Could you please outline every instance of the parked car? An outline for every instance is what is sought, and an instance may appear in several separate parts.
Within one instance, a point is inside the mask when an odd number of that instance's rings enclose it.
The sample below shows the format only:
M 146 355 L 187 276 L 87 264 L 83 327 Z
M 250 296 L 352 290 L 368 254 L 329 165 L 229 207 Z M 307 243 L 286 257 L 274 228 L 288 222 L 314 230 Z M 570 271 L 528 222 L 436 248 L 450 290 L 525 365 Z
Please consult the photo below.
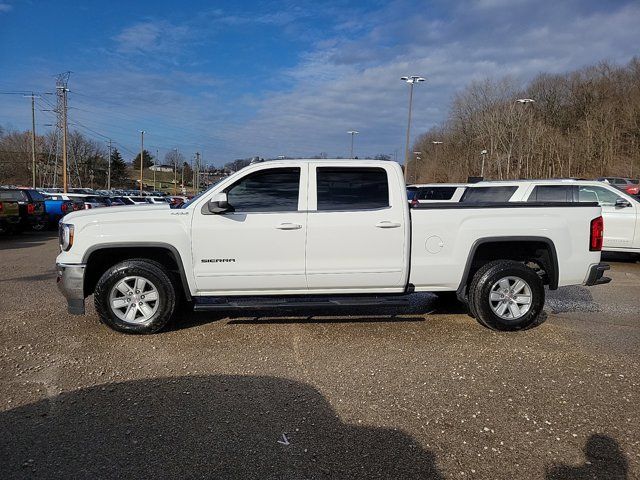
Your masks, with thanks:
M 74 208 L 74 202 L 67 198 L 65 200 L 61 194 L 44 194 L 45 202 L 45 209 L 47 213 L 48 223 L 48 227 L 57 227 L 58 222 L 68 213 L 69 213 L 79 208 Z
M 640 200 L 617 189 L 614 185 L 604 182 L 589 180 L 534 180 L 530 181 L 482 182 L 468 187 L 461 201 L 464 203 L 493 202 L 551 202 L 557 204 L 587 202 L 597 202 L 602 208 L 602 215 L 605 223 L 603 250 L 640 254 Z
M 58 283 L 72 314 L 84 314 L 85 297 L 93 294 L 97 313 L 103 323 L 116 330 L 128 333 L 152 333 L 161 329 L 169 322 L 179 298 L 188 299 L 197 311 L 269 308 L 352 306 L 407 306 L 410 292 L 455 292 L 482 325 L 498 330 L 517 330 L 533 326 L 543 312 L 545 289 L 578 284 L 593 285 L 610 281 L 603 273 L 610 267 L 600 263 L 602 232 L 601 207 L 594 203 L 502 205 L 482 207 L 461 203 L 419 204 L 410 210 L 401 166 L 394 162 L 367 160 L 288 160 L 259 163 L 240 170 L 177 210 L 152 204 L 123 210 L 116 216 L 100 210 L 72 213 L 60 228 L 61 254 L 57 257 Z
M 0 228 L 0 232 L 13 232 L 17 228 L 20 221 L 19 206 L 18 201 L 0 200 Z M 1 191 L 0 189 L 0 199 L 2 198 Z
M 603 177 L 598 179 L 598 181 L 603 181 L 608 183 L 628 194 L 634 196 L 640 195 L 640 179 L 635 179 L 620 177 Z
M 41 193 L 34 189 L 14 188 L 8 189 L 0 189 L 0 201 L 16 201 L 19 206 L 19 210 L 20 220 L 15 230 L 22 230 L 26 229 L 41 230 L 45 228 L 48 222 L 44 200 L 46 200 Z
M 187 197 L 181 196 L 169 196 L 171 208 L 175 208 L 187 202 L 188 201 Z
M 169 205 L 171 202 L 170 198 L 164 197 L 150 196 L 152 197 L 147 197 L 148 202 L 152 204 L 158 204 Z
M 127 196 L 123 198 L 125 198 L 134 203 L 131 204 L 136 205 L 147 204 L 152 203 L 147 199 L 150 197 L 140 196 Z
M 466 184 L 439 184 L 427 184 L 411 185 L 407 187 L 407 191 L 411 193 L 408 197 L 412 205 L 414 206 L 419 203 L 442 202 L 459 202 L 466 188 Z

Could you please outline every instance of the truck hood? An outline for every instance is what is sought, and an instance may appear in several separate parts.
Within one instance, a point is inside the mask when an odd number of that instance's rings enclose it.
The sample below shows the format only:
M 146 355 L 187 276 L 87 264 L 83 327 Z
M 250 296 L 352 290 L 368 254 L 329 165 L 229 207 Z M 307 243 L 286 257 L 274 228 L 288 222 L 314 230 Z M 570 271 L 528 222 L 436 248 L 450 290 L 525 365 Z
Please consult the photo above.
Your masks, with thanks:
M 113 215 L 120 215 L 125 222 L 132 214 L 137 217 L 140 213 L 147 214 L 154 214 L 151 212 L 165 212 L 170 209 L 169 205 L 155 204 L 147 205 L 132 205 L 112 207 L 104 207 L 73 212 L 64 216 L 64 223 L 74 223 L 74 221 L 90 222 L 95 220 L 99 220 L 101 217 L 108 216 L 109 220 L 114 220 Z

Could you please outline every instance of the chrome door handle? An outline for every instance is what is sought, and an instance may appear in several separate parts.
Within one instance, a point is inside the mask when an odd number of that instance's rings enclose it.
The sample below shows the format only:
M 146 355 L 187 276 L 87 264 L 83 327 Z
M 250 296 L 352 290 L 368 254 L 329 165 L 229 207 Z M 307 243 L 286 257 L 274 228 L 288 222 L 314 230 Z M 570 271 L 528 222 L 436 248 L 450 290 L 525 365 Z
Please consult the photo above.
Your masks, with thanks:
M 381 221 L 376 224 L 377 229 L 378 228 L 396 228 L 401 227 L 401 224 L 396 222 L 386 221 Z
M 275 228 L 282 230 L 294 230 L 301 229 L 303 225 L 292 223 L 281 223 Z

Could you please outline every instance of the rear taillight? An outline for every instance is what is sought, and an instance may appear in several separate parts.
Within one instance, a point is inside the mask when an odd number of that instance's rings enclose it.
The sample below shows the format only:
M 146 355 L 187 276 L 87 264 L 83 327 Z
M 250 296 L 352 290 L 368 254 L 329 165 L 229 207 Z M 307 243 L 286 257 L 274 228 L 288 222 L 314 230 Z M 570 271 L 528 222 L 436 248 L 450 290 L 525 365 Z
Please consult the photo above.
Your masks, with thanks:
M 627 187 L 626 192 L 631 195 L 638 195 L 640 192 L 640 186 L 629 186 L 631 187 Z
M 61 207 L 61 211 L 64 213 L 66 213 L 68 209 L 68 205 L 66 203 L 62 203 Z
M 601 251 L 603 244 L 603 236 L 604 228 L 603 217 L 601 216 L 592 220 L 590 224 L 590 240 L 589 251 Z
M 30 214 L 34 214 L 35 210 L 35 205 L 31 203 L 27 204 L 27 213 Z
M 4 203 L 0 202 L 0 213 L 2 213 L 4 209 L 3 204 Z
M 412 208 L 417 206 L 419 203 L 417 199 L 415 198 L 413 198 L 410 205 Z

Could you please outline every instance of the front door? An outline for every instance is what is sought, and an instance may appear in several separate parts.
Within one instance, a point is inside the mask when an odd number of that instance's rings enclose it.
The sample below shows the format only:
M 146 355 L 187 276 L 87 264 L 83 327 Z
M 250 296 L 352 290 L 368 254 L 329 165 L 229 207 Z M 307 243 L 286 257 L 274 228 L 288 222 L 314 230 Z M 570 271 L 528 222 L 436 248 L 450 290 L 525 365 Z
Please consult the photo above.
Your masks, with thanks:
M 305 264 L 305 238 L 307 230 L 306 197 L 307 167 L 266 167 L 249 173 L 225 189 L 232 210 L 221 214 L 210 214 L 206 209 L 195 211 L 192 227 L 192 254 L 197 288 L 200 295 L 228 295 L 286 293 L 297 293 L 306 291 Z
M 604 249 L 611 248 L 632 248 L 636 225 L 636 220 L 638 212 L 638 208 L 636 203 L 631 201 L 631 207 L 616 207 L 615 205 L 617 198 L 623 198 L 625 197 L 612 187 L 608 188 L 599 186 L 585 186 L 581 185 L 579 188 L 579 201 L 596 201 L 601 205 L 604 224 Z

